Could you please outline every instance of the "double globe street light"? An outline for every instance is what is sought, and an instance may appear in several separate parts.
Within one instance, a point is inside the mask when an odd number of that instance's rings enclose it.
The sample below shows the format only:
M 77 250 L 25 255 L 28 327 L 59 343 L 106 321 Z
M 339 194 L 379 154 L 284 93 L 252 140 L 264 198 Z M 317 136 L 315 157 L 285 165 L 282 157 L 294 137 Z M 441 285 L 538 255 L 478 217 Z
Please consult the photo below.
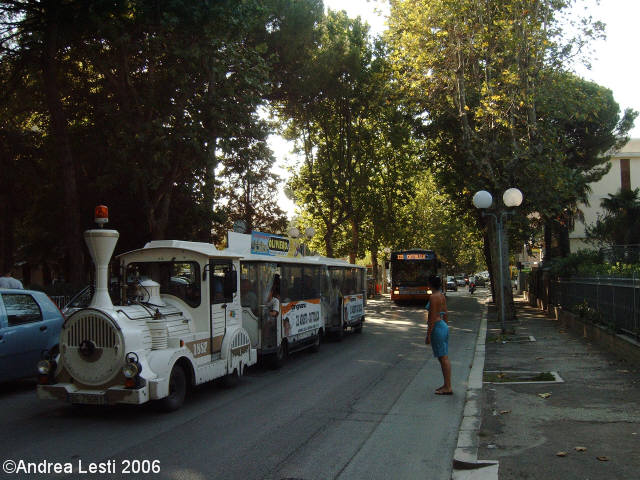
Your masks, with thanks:
M 288 229 L 288 234 L 290 238 L 298 239 L 301 235 L 300 230 L 296 227 L 292 227 Z M 307 227 L 304 232 L 304 235 L 307 241 L 307 242 L 311 240 L 315 234 L 315 229 L 312 227 Z M 302 246 L 303 249 L 302 254 L 305 255 L 310 255 L 311 251 L 308 247 L 306 243 L 303 243 Z
M 501 304 L 501 329 L 503 334 L 506 333 L 505 318 L 504 287 L 503 256 L 503 230 L 504 220 L 506 216 L 515 213 L 511 210 L 507 210 L 521 205 L 523 198 L 522 192 L 516 188 L 508 188 L 503 195 L 503 203 L 506 208 L 498 208 L 490 209 L 493 203 L 493 197 L 488 191 L 482 190 L 475 193 L 472 200 L 475 207 L 481 210 L 482 216 L 489 216 L 493 217 L 496 223 L 496 234 L 498 238 L 498 263 L 499 269 L 498 276 L 500 292 L 499 293 Z

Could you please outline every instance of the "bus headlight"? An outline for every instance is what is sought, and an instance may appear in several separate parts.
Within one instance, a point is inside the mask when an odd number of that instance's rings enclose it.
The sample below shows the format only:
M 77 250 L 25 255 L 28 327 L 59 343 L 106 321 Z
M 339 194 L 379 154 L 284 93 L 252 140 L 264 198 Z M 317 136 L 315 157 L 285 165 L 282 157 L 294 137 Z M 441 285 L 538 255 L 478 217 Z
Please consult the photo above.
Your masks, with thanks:
M 428 289 L 426 293 L 429 295 L 431 295 L 433 293 L 431 289 Z

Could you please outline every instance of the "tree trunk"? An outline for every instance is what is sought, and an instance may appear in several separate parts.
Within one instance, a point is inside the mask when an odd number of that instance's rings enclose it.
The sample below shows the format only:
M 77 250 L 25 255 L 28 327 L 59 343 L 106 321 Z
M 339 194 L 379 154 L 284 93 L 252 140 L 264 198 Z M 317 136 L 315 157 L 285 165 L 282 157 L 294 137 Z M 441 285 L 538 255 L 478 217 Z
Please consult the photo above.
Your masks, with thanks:
M 162 196 L 162 197 L 156 204 L 154 209 L 150 212 L 149 219 L 149 227 L 151 238 L 151 240 L 159 240 L 166 239 L 166 234 L 169 218 L 169 209 L 171 202 L 171 193 L 169 192 Z
M 552 223 L 549 219 L 544 224 L 544 254 L 543 261 L 547 261 L 551 259 L 553 255 L 552 254 L 552 234 L 553 232 Z
M 357 255 L 359 243 L 359 228 L 358 224 L 355 220 L 351 220 L 351 224 L 352 236 L 350 250 L 349 255 L 349 259 L 350 263 L 355 264 L 356 262 Z
M 325 222 L 326 227 L 326 231 L 324 236 L 325 246 L 327 256 L 332 258 L 334 254 L 333 249 L 333 244 L 332 240 L 333 236 L 333 227 L 329 222 Z
M 60 166 L 59 175 L 64 178 L 63 187 L 62 204 L 64 229 L 63 247 L 65 258 L 66 280 L 74 285 L 83 285 L 83 247 L 80 229 L 80 217 L 78 212 L 79 200 L 77 185 L 76 167 L 71 148 L 71 144 L 68 133 L 68 124 L 61 100 L 58 79 L 59 74 L 57 60 L 58 38 L 57 18 L 58 16 L 57 5 L 54 1 L 53 5 L 45 3 L 45 27 L 44 44 L 42 53 L 43 81 L 47 106 L 51 119 L 51 140 L 53 144 L 56 160 Z
M 375 242 L 371 250 L 372 271 L 374 282 L 374 295 L 378 293 L 376 288 L 378 281 L 379 276 L 378 274 L 379 270 L 378 265 L 378 247 Z

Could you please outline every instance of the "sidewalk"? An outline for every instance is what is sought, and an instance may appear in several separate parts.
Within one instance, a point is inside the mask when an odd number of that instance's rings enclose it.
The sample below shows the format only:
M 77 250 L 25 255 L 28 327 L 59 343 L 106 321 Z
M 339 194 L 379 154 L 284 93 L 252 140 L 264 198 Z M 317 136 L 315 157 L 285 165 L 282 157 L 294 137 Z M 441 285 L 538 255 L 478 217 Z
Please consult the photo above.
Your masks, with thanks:
M 516 299 L 518 320 L 515 324 L 515 335 L 502 336 L 495 309 L 489 307 L 486 319 L 486 338 L 478 340 L 476 357 L 470 378 L 467 405 L 458 443 L 459 447 L 473 444 L 473 448 L 456 450 L 457 467 L 452 477 L 456 479 L 538 479 L 640 479 L 640 365 L 621 360 L 562 329 L 556 320 Z M 484 361 L 484 379 L 503 383 L 484 383 L 480 394 L 474 393 L 473 371 Z M 549 372 L 557 372 L 561 381 L 557 383 L 543 383 L 536 381 L 528 383 L 504 382 L 508 380 L 528 381 L 549 378 Z M 499 464 L 470 470 L 459 469 L 473 466 L 477 451 L 477 464 L 496 460 Z M 474 422 L 473 411 L 474 403 L 482 406 L 478 421 Z M 535 379 L 536 374 L 523 372 L 547 373 Z

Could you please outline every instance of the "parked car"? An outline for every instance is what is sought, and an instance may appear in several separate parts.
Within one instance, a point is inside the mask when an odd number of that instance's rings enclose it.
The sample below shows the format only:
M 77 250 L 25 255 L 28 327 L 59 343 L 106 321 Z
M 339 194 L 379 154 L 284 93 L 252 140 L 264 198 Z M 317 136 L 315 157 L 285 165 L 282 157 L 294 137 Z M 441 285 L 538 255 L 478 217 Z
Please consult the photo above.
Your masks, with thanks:
M 51 299 L 43 292 L 29 290 L 5 289 L 0 289 L 0 382 L 8 381 L 37 375 L 37 364 L 42 358 L 44 352 L 57 352 L 59 336 L 64 317 Z
M 477 287 L 484 287 L 486 283 L 486 281 L 484 277 L 478 274 L 476 275 L 475 276 L 475 283 Z
M 464 276 L 457 276 L 455 277 L 457 286 L 462 287 L 464 287 L 466 284 L 466 280 Z
M 457 291 L 457 286 L 456 282 L 455 277 L 451 276 L 447 276 L 446 286 L 446 290 L 449 291 Z

